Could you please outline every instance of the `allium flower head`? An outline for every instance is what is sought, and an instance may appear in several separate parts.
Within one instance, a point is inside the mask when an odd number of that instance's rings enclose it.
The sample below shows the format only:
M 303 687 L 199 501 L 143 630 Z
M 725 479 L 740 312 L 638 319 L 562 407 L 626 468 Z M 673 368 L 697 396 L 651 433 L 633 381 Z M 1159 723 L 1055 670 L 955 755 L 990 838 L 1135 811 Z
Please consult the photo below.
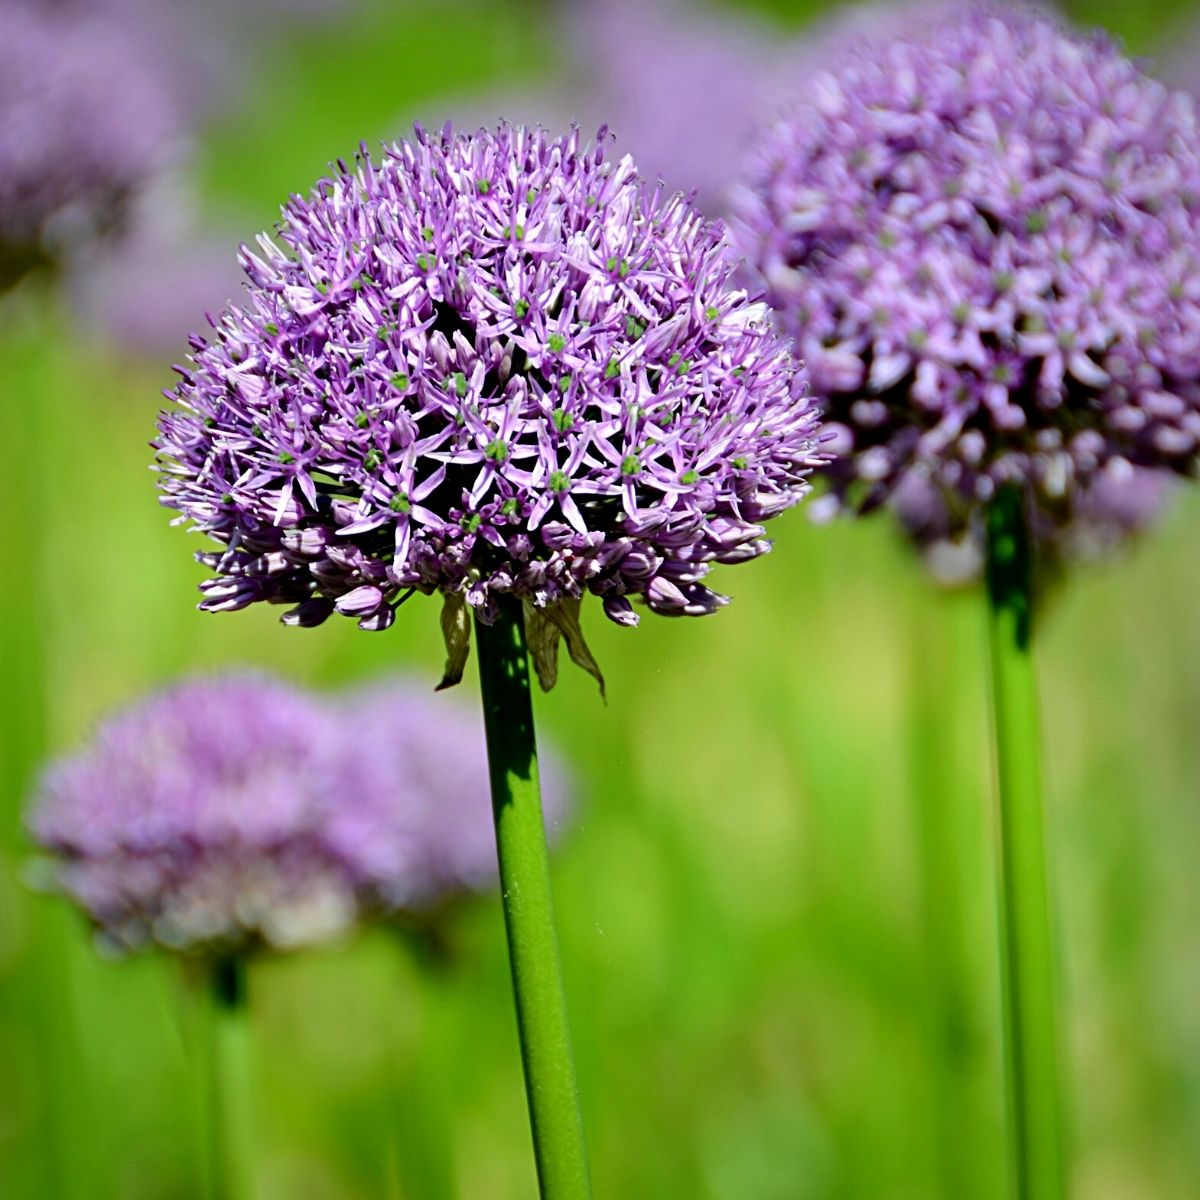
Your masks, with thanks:
M 118 227 L 130 196 L 165 162 L 177 131 L 159 76 L 117 24 L 78 12 L 69 5 L 38 4 L 30 0 L 9 0 L 0 7 L 0 284 L 8 284 L 31 265 L 57 255 L 65 242 Z
M 1200 432 L 1200 135 L 1193 101 L 1150 80 L 1103 36 L 1072 34 L 1034 10 L 969 7 L 906 39 L 863 43 L 811 82 L 810 97 L 766 130 L 738 199 L 738 238 L 765 286 L 783 329 L 793 334 L 839 438 L 829 476 L 839 504 L 865 508 L 893 498 L 906 481 L 933 489 L 944 530 L 954 537 L 972 529 L 997 485 L 1010 480 L 1027 490 L 1035 531 L 1068 525 L 1090 483 L 1111 464 L 1186 472 L 1193 466 Z
M 356 916 L 355 881 L 323 834 L 322 824 L 343 749 L 340 724 L 322 705 L 281 684 L 249 675 L 185 683 L 149 698 L 105 723 L 91 745 L 51 766 L 41 779 L 30 824 L 34 839 L 52 855 L 52 883 L 86 909 L 107 943 L 124 950 L 155 942 L 177 950 L 240 949 L 260 942 L 283 947 L 314 941 L 344 929 Z
M 339 712 L 350 732 L 325 828 L 328 843 L 349 868 L 364 907 L 416 913 L 456 894 L 494 884 L 497 874 L 497 860 L 482 716 L 475 707 L 463 708 L 448 696 L 432 698 L 424 686 L 413 682 L 391 682 L 364 687 L 343 697 Z M 570 790 L 558 759 L 543 748 L 539 765 L 548 835 L 554 836 L 569 810 Z
M 498 594 L 521 597 L 529 620 L 561 629 L 580 658 L 577 611 L 584 592 L 596 593 L 614 622 L 636 624 L 631 596 L 663 614 L 704 615 L 725 602 L 703 584 L 712 563 L 750 559 L 768 549 L 760 523 L 800 499 L 815 460 L 815 415 L 786 344 L 732 277 L 736 267 L 719 226 L 706 223 L 683 199 L 643 185 L 630 159 L 610 160 L 604 130 L 595 143 L 502 125 L 495 131 L 417 136 L 386 148 L 377 164 L 366 153 L 287 205 L 277 235 L 242 256 L 249 283 L 244 304 L 224 312 L 210 341 L 198 337 L 160 429 L 163 501 L 225 547 L 201 558 L 214 572 L 201 607 L 232 610 L 262 600 L 294 604 L 284 621 L 311 626 L 337 611 L 368 629 L 386 629 L 408 590 L 445 593 L 455 678 L 470 608 L 489 620 Z

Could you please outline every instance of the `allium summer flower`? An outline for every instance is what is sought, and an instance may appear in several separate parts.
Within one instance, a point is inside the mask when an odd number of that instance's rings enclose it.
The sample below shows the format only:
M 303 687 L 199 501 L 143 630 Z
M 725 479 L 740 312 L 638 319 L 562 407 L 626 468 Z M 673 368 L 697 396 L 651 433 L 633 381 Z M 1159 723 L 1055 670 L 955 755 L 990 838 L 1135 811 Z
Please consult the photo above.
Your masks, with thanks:
M 37 262 L 57 257 L 70 242 L 119 227 L 130 196 L 167 161 L 177 129 L 161 82 L 152 65 L 114 22 L 83 15 L 68 5 L 39 4 L 28 0 L 11 0 L 0 7 L 0 284 L 7 284 Z
M 769 549 L 760 523 L 800 500 L 817 455 L 816 416 L 797 365 L 760 304 L 734 283 L 735 263 L 722 234 L 677 197 L 642 184 L 629 157 L 612 161 L 603 129 L 595 144 L 502 124 L 495 132 L 426 134 L 387 147 L 377 164 L 366 153 L 287 205 L 277 234 L 242 255 L 249 282 L 244 305 L 226 310 L 209 341 L 197 336 L 158 439 L 163 502 L 224 546 L 199 558 L 214 571 L 201 607 L 219 612 L 261 601 L 291 604 L 285 622 L 314 626 L 336 611 L 372 631 L 390 626 L 398 603 L 413 591 L 445 593 L 450 682 L 462 673 L 471 609 L 490 619 L 497 596 L 520 597 L 544 685 L 554 678 L 550 656 L 536 651 L 564 634 L 576 660 L 591 663 L 578 632 L 578 603 L 591 591 L 615 623 L 636 624 L 632 597 L 667 615 L 706 615 L 726 601 L 704 584 L 712 564 L 747 561 Z
M 764 112 L 772 110 L 782 98 L 795 44 L 765 23 L 730 11 L 700 10 L 682 0 L 581 0 L 566 6 L 564 41 L 573 62 L 571 95 L 589 116 L 600 111 L 649 176 L 661 175 L 672 189 L 695 190 L 705 212 L 720 212 L 742 148 Z
M 325 827 L 326 840 L 351 871 L 365 907 L 409 912 L 427 909 L 446 897 L 495 884 L 497 862 L 482 714 L 462 707 L 448 697 L 432 698 L 424 686 L 411 682 L 389 682 L 367 686 L 346 696 L 340 703 L 340 717 L 346 724 L 345 752 Z M 552 840 L 569 808 L 569 791 L 563 769 L 543 747 L 540 760 L 547 831 Z
M 917 36 L 863 44 L 812 81 L 809 97 L 766 131 L 738 200 L 738 236 L 786 332 L 793 334 L 840 441 L 829 477 L 839 505 L 864 509 L 894 498 L 910 479 L 938 493 L 939 519 L 950 537 L 981 533 L 982 509 L 1002 483 L 1024 487 L 1035 537 L 1071 523 L 1090 484 L 1111 465 L 1186 472 L 1194 466 L 1200 428 L 1200 135 L 1194 101 L 1149 79 L 1104 36 L 1074 34 L 1034 10 L 967 7 Z
M 321 833 L 326 804 L 333 791 L 341 746 L 338 720 L 319 703 L 282 684 L 252 675 L 181 683 L 108 720 L 91 745 L 51 766 L 41 779 L 30 824 L 34 839 L 54 857 L 46 865 L 53 885 L 85 908 L 107 944 L 128 951 L 156 942 L 173 950 L 235 952 L 263 943 L 282 948 L 319 940 L 346 928 L 357 914 L 353 877 Z
M 1161 471 L 1133 467 L 1123 459 L 1113 459 L 1075 499 L 1071 521 L 1064 523 L 1038 510 L 1031 514 L 1035 522 L 1030 532 L 1038 552 L 1039 570 L 1044 578 L 1059 576 L 1074 565 L 1100 559 L 1124 548 L 1161 516 L 1172 490 L 1170 477 Z M 952 531 L 943 494 L 921 475 L 911 470 L 899 481 L 890 502 L 898 523 L 920 551 L 935 581 L 950 588 L 977 582 L 984 572 L 984 549 L 978 529 Z

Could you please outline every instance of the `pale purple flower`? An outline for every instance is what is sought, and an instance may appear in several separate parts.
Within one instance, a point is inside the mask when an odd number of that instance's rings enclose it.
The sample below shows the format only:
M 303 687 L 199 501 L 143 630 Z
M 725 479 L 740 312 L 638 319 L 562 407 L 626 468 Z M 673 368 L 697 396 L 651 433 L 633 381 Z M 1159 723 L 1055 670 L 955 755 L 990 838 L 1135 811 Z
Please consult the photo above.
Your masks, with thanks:
M 1069 521 L 1052 510 L 1031 509 L 1031 531 L 1037 546 L 1040 571 L 1044 578 L 1057 576 L 1070 567 L 1097 560 L 1123 549 L 1161 516 L 1171 497 L 1173 480 L 1166 472 L 1134 467 L 1120 458 L 1110 460 L 1074 498 Z M 944 494 L 921 473 L 915 470 L 904 473 L 889 501 L 900 527 L 918 548 L 933 578 L 946 588 L 976 583 L 982 576 L 985 535 L 979 513 L 967 527 L 955 527 L 950 520 Z
M 118 24 L 80 13 L 71 5 L 38 4 L 33 0 L 7 0 L 0 8 L 0 284 L 10 283 L 33 265 L 60 257 L 74 245 L 120 227 L 131 197 L 159 170 L 174 152 L 177 127 L 162 79 L 156 67 Z
M 365 686 L 340 698 L 339 711 L 348 728 L 344 755 L 324 832 L 329 844 L 348 866 L 365 908 L 416 915 L 459 893 L 493 886 L 497 876 L 497 858 L 483 723 L 478 706 L 464 706 L 447 693 L 431 695 L 427 687 L 412 682 L 393 681 Z M 570 791 L 564 770 L 555 755 L 542 746 L 539 764 L 548 836 L 553 840 L 562 833 L 570 808 Z
M 427 134 L 390 146 L 376 165 L 366 153 L 287 205 L 279 232 L 242 256 L 249 282 L 244 305 L 226 310 L 211 341 L 197 337 L 158 440 L 163 502 L 224 547 L 199 558 L 214 571 L 201 607 L 220 612 L 263 600 L 293 605 L 284 621 L 310 626 L 339 611 L 369 630 L 389 627 L 398 603 L 414 590 L 447 595 L 447 624 L 458 624 L 470 609 L 491 620 L 496 595 L 519 596 L 529 613 L 577 631 L 578 601 L 591 591 L 618 624 L 637 623 L 632 597 L 667 615 L 705 615 L 726 602 L 703 583 L 713 564 L 745 561 L 769 549 L 761 523 L 801 499 L 817 454 L 816 417 L 798 367 L 761 306 L 732 281 L 736 266 L 719 226 L 707 223 L 680 197 L 643 185 L 628 157 L 612 162 L 603 130 L 595 144 L 502 124 L 495 132 Z
M 38 784 L 27 825 L 43 856 L 37 869 L 45 885 L 70 897 L 86 912 L 106 945 L 124 952 L 155 944 L 180 952 L 289 949 L 329 939 L 368 917 L 405 915 L 419 919 L 460 893 L 492 887 L 497 876 L 496 853 L 482 715 L 408 682 L 390 681 L 327 699 L 259 675 L 240 673 L 180 683 L 146 698 L 105 722 L 88 745 L 48 766 Z M 548 835 L 557 838 L 570 809 L 570 791 L 558 757 L 542 748 L 541 767 Z
M 768 113 L 775 111 L 789 98 L 807 93 L 809 78 L 852 38 L 866 36 L 881 40 L 920 28 L 933 28 L 950 6 L 947 0 L 900 0 L 840 5 L 805 28 L 787 30 L 743 9 L 689 0 L 577 0 L 564 6 L 563 41 L 570 63 L 571 116 L 606 121 L 649 176 L 661 176 L 670 188 L 696 192 L 697 201 L 708 214 L 724 215 L 747 143 Z
M 677 0 L 577 0 L 565 7 L 563 40 L 571 65 L 572 96 L 582 120 L 606 120 L 649 177 L 662 177 L 670 188 L 695 193 L 706 212 L 720 212 L 746 141 L 765 111 L 771 111 L 788 91 L 797 41 L 753 16 Z
M 1148 78 L 1103 36 L 1071 33 L 1035 10 L 967 7 L 908 38 L 862 42 L 809 81 L 808 95 L 765 131 L 738 196 L 738 240 L 765 285 L 782 329 L 794 336 L 837 437 L 829 478 L 836 504 L 861 510 L 901 497 L 912 511 L 926 486 L 939 498 L 931 510 L 952 540 L 972 533 L 997 485 L 1013 481 L 1026 489 L 1033 528 L 1044 540 L 1073 521 L 1098 477 L 1128 478 L 1128 466 L 1185 473 L 1194 466 L 1200 430 L 1200 141 L 1194 102 Z
M 262 944 L 285 948 L 322 940 L 347 928 L 358 914 L 354 878 L 324 835 L 322 826 L 345 750 L 342 723 L 320 703 L 279 682 L 250 674 L 182 683 L 146 699 L 106 721 L 88 746 L 48 767 L 40 781 L 29 823 L 34 840 L 52 857 L 42 864 L 50 884 L 83 907 L 106 943 L 123 951 L 156 944 L 178 951 L 238 951 Z
M 127 234 L 118 240 L 102 243 L 76 258 L 63 283 L 81 322 L 128 351 L 154 357 L 169 353 L 178 343 L 180 330 L 202 325 L 208 312 L 218 312 L 240 291 L 242 276 L 232 238 L 200 222 L 194 197 L 184 179 L 167 175 L 154 182 L 132 211 Z

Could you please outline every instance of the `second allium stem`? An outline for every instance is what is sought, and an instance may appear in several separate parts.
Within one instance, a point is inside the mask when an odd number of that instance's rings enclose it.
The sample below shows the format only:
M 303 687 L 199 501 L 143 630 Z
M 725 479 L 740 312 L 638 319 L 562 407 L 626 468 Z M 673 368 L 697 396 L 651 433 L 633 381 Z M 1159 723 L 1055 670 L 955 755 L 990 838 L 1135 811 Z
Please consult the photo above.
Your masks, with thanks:
M 544 1200 L 586 1200 L 591 1194 L 586 1153 L 553 914 L 548 857 L 538 778 L 536 748 L 523 617 L 520 602 L 506 596 L 492 625 L 475 622 L 502 893 L 515 1000 L 540 1193 Z
M 999 853 L 1005 1055 L 1014 1195 L 1020 1200 L 1060 1200 L 1065 1194 L 1063 1119 L 1059 1073 L 1053 936 L 1048 892 L 1042 793 L 1042 771 L 1031 632 L 1032 588 L 1031 546 L 1021 495 L 1006 488 L 997 495 L 988 514 L 988 566 L 989 626 L 999 798 Z

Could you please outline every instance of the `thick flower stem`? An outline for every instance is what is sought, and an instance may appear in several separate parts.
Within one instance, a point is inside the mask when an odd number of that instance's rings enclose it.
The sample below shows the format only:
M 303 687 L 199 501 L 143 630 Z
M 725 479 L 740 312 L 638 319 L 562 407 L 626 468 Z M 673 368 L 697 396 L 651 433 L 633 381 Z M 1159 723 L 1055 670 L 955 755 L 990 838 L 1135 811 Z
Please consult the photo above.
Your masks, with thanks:
M 584 1138 L 553 915 L 547 849 L 539 789 L 535 739 L 523 616 L 520 603 L 506 596 L 492 625 L 475 621 L 504 912 L 540 1195 L 545 1200 L 585 1200 L 591 1193 Z
M 1065 1171 L 1054 987 L 1055 973 L 1044 833 L 1040 748 L 1031 634 L 1032 580 L 1031 546 L 1020 493 L 1002 488 L 988 513 L 987 577 L 996 752 L 999 790 L 999 872 L 1005 1053 L 1014 1193 L 1020 1200 L 1058 1200 L 1065 1195 Z
M 928 986 L 925 1017 L 931 1070 L 935 1164 L 944 1198 L 959 1198 L 980 1192 L 981 1136 L 976 1087 L 979 1059 L 974 1004 L 968 876 L 971 824 L 963 796 L 963 772 L 956 750 L 954 706 L 960 693 L 962 625 L 954 604 L 931 606 L 924 595 L 913 620 L 909 737 L 923 932 L 926 945 L 925 970 Z
M 244 961 L 238 956 L 213 958 L 202 982 L 205 994 L 198 998 L 203 1026 L 200 1050 L 203 1079 L 204 1183 L 203 1194 L 207 1200 L 254 1200 L 254 1117 L 251 1042 Z

